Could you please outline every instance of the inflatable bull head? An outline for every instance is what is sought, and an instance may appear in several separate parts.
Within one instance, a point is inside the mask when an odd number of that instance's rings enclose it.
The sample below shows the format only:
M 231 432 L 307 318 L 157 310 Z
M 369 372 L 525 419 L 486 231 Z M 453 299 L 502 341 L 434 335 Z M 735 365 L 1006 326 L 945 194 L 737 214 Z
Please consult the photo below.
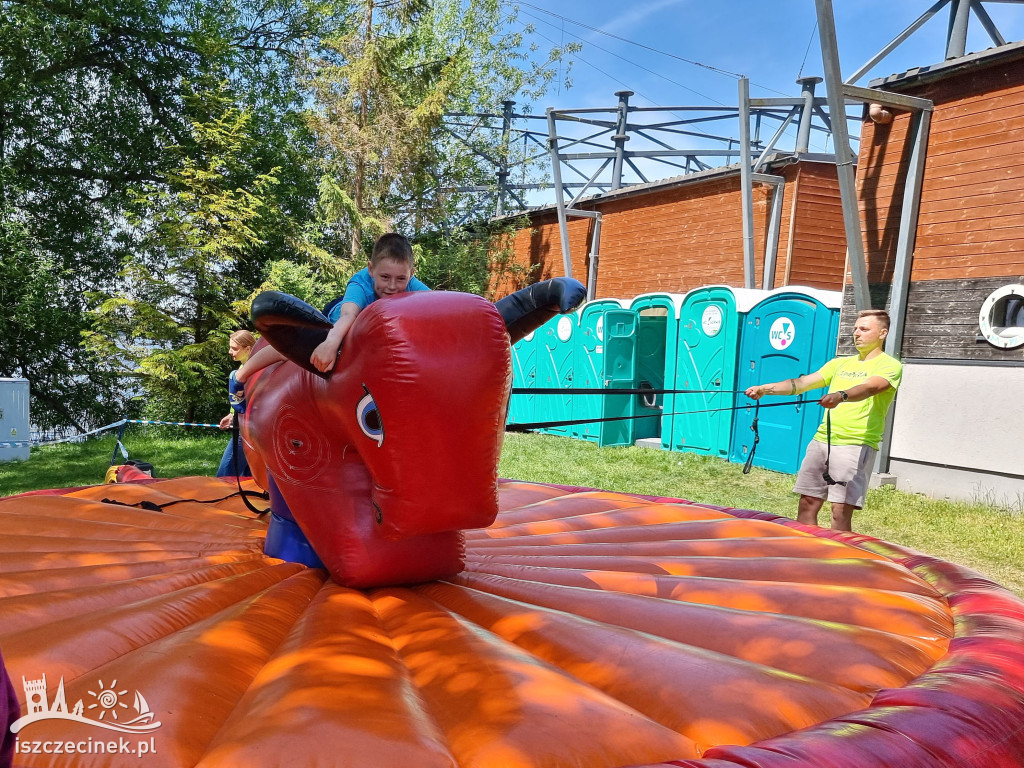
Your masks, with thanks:
M 317 310 L 287 294 L 264 292 L 253 302 L 253 317 L 265 340 L 291 360 L 258 372 L 247 384 L 248 407 L 241 421 L 242 442 L 256 479 L 270 491 L 273 514 L 268 531 L 267 554 L 315 563 L 317 556 L 340 585 L 365 587 L 426 581 L 462 571 L 464 529 L 490 526 L 497 513 L 497 469 L 511 383 L 510 345 L 559 312 L 569 312 L 584 299 L 584 287 L 574 280 L 558 278 L 532 286 L 493 305 L 478 296 L 451 292 L 414 292 L 378 300 L 362 311 L 348 333 L 333 373 L 322 374 L 309 364 L 310 353 L 325 338 L 332 324 Z

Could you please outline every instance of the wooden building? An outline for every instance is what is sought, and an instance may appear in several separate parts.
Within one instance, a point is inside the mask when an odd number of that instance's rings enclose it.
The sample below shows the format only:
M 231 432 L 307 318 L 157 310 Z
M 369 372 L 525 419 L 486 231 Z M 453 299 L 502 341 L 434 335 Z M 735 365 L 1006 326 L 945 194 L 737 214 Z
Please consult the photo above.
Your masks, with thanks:
M 708 284 L 744 285 L 740 171 L 736 165 L 634 186 L 585 199 L 576 207 L 600 212 L 602 217 L 596 297 L 627 298 L 652 291 L 685 292 Z M 834 157 L 822 155 L 777 158 L 765 171 L 786 178 L 774 286 L 800 285 L 832 290 L 842 288 L 846 248 Z M 517 231 L 513 258 L 518 265 L 532 268 L 532 281 L 565 274 L 555 206 L 531 211 L 529 227 Z M 570 217 L 568 225 L 573 276 L 586 283 L 594 229 L 593 219 Z M 761 287 L 770 210 L 771 187 L 754 184 L 755 286 Z M 497 294 L 503 295 L 518 287 L 505 282 Z
M 941 496 L 972 498 L 1019 505 L 1024 498 L 1024 284 L 1024 43 L 1015 43 L 870 83 L 873 87 L 932 100 L 933 106 L 911 269 L 901 353 L 905 366 L 904 381 L 895 405 L 889 467 L 900 488 Z M 858 191 L 869 279 L 874 306 L 889 306 L 896 247 L 896 235 L 910 148 L 907 133 L 910 115 L 897 113 L 889 124 L 875 123 L 865 115 L 858 164 Z M 844 329 L 849 329 L 854 314 L 844 309 Z M 852 309 L 852 288 L 847 286 L 845 304 Z

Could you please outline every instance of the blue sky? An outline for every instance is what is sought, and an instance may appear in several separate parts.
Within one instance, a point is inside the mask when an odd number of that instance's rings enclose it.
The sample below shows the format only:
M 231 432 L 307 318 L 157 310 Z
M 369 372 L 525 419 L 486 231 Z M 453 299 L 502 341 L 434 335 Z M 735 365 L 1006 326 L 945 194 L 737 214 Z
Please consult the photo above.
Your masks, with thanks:
M 548 106 L 567 108 L 612 104 L 614 91 L 627 88 L 636 92 L 631 103 L 648 106 L 711 104 L 736 105 L 736 78 L 648 50 L 551 16 L 544 10 L 684 59 L 749 77 L 752 96 L 798 95 L 797 75 L 822 75 L 814 0 L 652 0 L 632 3 L 619 0 L 532 0 L 518 3 L 521 21 L 534 24 L 541 44 L 573 40 L 584 44 L 571 71 L 573 87 L 558 89 L 543 102 L 533 105 L 538 113 Z M 933 4 L 933 0 L 833 0 L 843 77 L 856 70 Z M 943 60 L 948 11 L 943 9 L 858 84 L 866 86 L 872 78 Z M 990 2 L 985 6 L 1008 41 L 1024 39 L 1024 4 Z M 992 43 L 973 17 L 967 50 L 982 50 Z
M 562 109 L 614 107 L 618 90 L 633 90 L 630 104 L 637 107 L 706 106 L 736 107 L 738 100 L 738 75 L 749 77 L 751 97 L 800 96 L 796 77 L 823 75 L 814 0 L 647 0 L 643 2 L 605 0 L 505 0 L 519 8 L 519 21 L 534 26 L 536 42 L 546 51 L 552 44 L 583 43 L 570 69 L 571 88 L 560 85 L 530 107 L 531 114 L 542 115 L 547 107 Z M 843 78 L 850 76 L 933 5 L 935 0 L 832 0 Z M 875 78 L 943 61 L 949 10 L 944 8 L 856 84 L 866 86 Z M 1024 40 L 1024 4 L 989 2 L 984 6 L 1007 41 Z M 980 24 L 972 15 L 967 51 L 981 51 L 994 45 Z M 682 171 L 660 165 L 653 169 L 649 164 L 640 168 L 650 179 L 670 177 Z M 822 133 L 812 135 L 811 151 L 832 152 Z M 598 169 L 595 162 L 576 163 L 583 172 L 572 179 L 579 182 Z M 716 134 L 738 135 L 736 121 L 716 125 Z M 531 204 L 554 202 L 550 192 L 529 193 Z M 701 140 L 680 139 L 673 146 L 690 149 Z M 642 139 L 636 136 L 626 148 L 640 150 Z M 559 135 L 572 136 L 573 127 L 559 125 Z M 530 123 L 534 130 L 546 131 L 543 121 Z M 671 119 L 681 113 L 662 113 L 663 118 Z M 642 180 L 624 177 L 625 184 Z M 826 96 L 823 85 L 816 94 Z M 776 124 L 766 129 L 769 137 Z

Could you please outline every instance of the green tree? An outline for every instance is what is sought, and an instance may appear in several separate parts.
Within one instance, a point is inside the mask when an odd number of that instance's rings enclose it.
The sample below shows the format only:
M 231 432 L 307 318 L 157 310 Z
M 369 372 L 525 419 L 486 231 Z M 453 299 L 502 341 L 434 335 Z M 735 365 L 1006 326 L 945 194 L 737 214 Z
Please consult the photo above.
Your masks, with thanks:
M 516 232 L 529 224 L 528 219 L 522 218 L 489 223 L 476 228 L 460 228 L 452 232 L 436 231 L 418 238 L 414 245 L 417 266 L 416 275 L 433 288 L 474 293 L 494 301 L 499 289 L 511 286 L 515 289 L 527 286 L 532 275 L 532 268 L 518 263 L 514 258 L 513 242 Z
M 230 80 L 240 102 L 248 108 L 257 140 L 244 148 L 245 186 L 274 168 L 281 168 L 273 194 L 277 203 L 261 222 L 261 246 L 253 249 L 251 258 L 233 264 L 231 277 L 251 287 L 263 278 L 262 261 L 288 256 L 315 208 L 317 190 L 311 134 L 301 115 L 302 96 L 294 80 L 295 65 L 320 38 L 335 17 L 325 3 L 288 0 L 92 0 L 86 4 L 55 0 L 0 0 L 0 214 L 6 237 L 17 235 L 24 248 L 0 252 L 0 273 L 19 274 L 31 263 L 33 283 L 14 286 L 0 295 L 0 313 L 26 331 L 17 350 L 13 338 L 0 333 L 0 352 L 6 374 L 26 376 L 33 386 L 32 418 L 37 424 L 92 425 L 107 418 L 114 395 L 98 396 L 84 384 L 103 377 L 109 392 L 117 392 L 86 350 L 76 350 L 80 332 L 90 325 L 83 293 L 113 289 L 123 266 L 145 246 L 125 224 L 137 187 L 161 184 L 185 154 L 200 153 L 189 125 L 204 119 L 187 100 L 181 84 L 198 76 Z M 63 321 L 43 326 L 38 318 L 52 316 Z M 35 285 L 39 289 L 31 302 L 24 298 Z
M 0 337 L 0 377 L 23 377 L 29 380 L 32 399 L 31 419 L 34 425 L 46 431 L 69 426 L 84 432 L 91 426 L 80 414 L 91 413 L 97 421 L 110 422 L 123 415 L 125 404 L 117 395 L 116 379 L 99 367 L 91 354 L 80 346 L 82 295 L 68 288 L 76 283 L 68 270 L 38 248 L 26 226 L 8 209 L 0 219 L 0 304 L 4 309 L 4 325 Z
M 180 147 L 181 164 L 160 183 L 142 188 L 131 216 L 142 248 L 122 269 L 120 290 L 96 295 L 94 330 L 86 336 L 90 346 L 112 368 L 140 375 L 148 395 L 149 414 L 162 419 L 211 419 L 223 410 L 224 383 L 229 367 L 226 336 L 243 322 L 231 305 L 233 298 L 245 292 L 234 277 L 235 269 L 261 241 L 258 223 L 269 209 L 277 168 L 250 180 L 240 161 L 252 139 L 250 113 L 235 106 L 225 87 L 197 91 L 188 96 L 210 119 L 192 125 L 193 144 L 201 151 L 187 154 Z M 246 178 L 247 187 L 238 186 L 238 177 Z
M 530 32 L 512 32 L 516 14 L 498 0 L 437 0 L 429 4 L 418 0 L 361 0 L 351 4 L 340 34 L 326 41 L 332 55 L 311 60 L 308 79 L 316 103 L 309 120 L 324 150 L 326 182 L 321 184 L 322 211 L 330 224 L 348 235 L 350 259 L 360 261 L 369 242 L 386 229 L 400 228 L 414 235 L 435 229 L 450 228 L 461 203 L 453 189 L 492 175 L 484 158 L 469 152 L 442 127 L 445 111 L 494 111 L 504 99 L 531 99 L 546 90 L 556 72 L 555 63 L 574 48 L 552 49 L 547 57 L 538 57 L 527 41 Z

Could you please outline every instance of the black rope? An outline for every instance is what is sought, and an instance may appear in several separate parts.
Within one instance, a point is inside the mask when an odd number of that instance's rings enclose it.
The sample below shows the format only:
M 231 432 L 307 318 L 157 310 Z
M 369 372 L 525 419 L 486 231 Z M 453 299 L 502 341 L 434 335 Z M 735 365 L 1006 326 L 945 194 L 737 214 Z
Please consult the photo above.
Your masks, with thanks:
M 594 423 L 601 423 L 649 418 L 656 418 L 659 414 L 641 414 L 637 415 L 610 417 L 527 423 L 515 423 L 506 425 L 505 432 L 521 432 L 545 428 L 563 426 L 570 426 Z M 668 415 L 684 415 L 739 410 L 754 407 L 763 407 L 767 408 L 807 404 L 812 401 L 798 399 L 798 400 L 760 405 L 759 401 L 751 405 L 744 405 L 720 408 L 689 411 L 674 412 Z
M 828 485 L 838 485 L 843 487 L 847 486 L 848 481 L 837 481 L 832 478 L 829 471 L 830 467 L 831 439 L 831 424 L 830 417 L 831 409 L 826 409 L 826 424 L 827 446 L 827 451 L 824 469 L 822 476 Z
M 210 499 L 178 499 L 160 504 L 146 500 L 131 504 L 107 498 L 102 499 L 102 502 L 123 506 L 144 509 L 150 511 L 162 511 L 168 507 L 178 504 L 188 502 L 207 504 L 215 503 L 239 496 L 248 509 L 258 515 L 266 514 L 271 509 L 260 510 L 254 507 L 248 500 L 248 496 L 257 497 L 263 500 L 269 500 L 269 493 L 253 491 L 243 489 L 238 474 L 239 469 L 237 451 L 240 447 L 238 424 L 237 418 L 233 418 L 231 432 L 233 469 L 235 473 L 238 490 L 220 498 Z
M 193 498 L 185 499 L 178 499 L 160 504 L 151 501 L 145 500 L 135 503 L 129 503 L 107 498 L 101 499 L 101 502 L 111 504 L 135 508 L 139 508 L 151 511 L 161 511 L 168 507 L 178 504 L 188 502 L 207 504 L 215 503 L 229 499 L 239 495 L 239 492 L 233 492 L 225 496 L 213 499 L 197 499 Z M 262 495 L 255 492 L 249 491 L 242 492 L 255 495 Z
M 749 474 L 751 470 L 757 446 L 759 442 L 758 419 L 761 402 L 757 400 L 754 407 L 754 414 L 750 428 L 754 432 L 754 437 L 752 445 L 742 471 L 743 474 Z
M 717 393 L 732 394 L 741 394 L 747 390 L 734 390 L 712 389 L 707 390 L 691 389 L 665 389 L 643 388 L 618 389 L 598 388 L 537 388 L 513 387 L 510 393 L 514 395 L 536 394 L 545 395 L 627 395 L 692 394 L 713 394 Z
M 246 498 L 250 495 L 265 500 L 269 500 L 269 493 L 261 493 L 242 489 L 239 474 L 238 452 L 241 448 L 238 414 L 233 412 L 232 417 L 232 427 L 231 431 L 232 449 L 232 463 L 238 489 L 238 494 L 247 508 L 258 516 L 261 516 L 271 511 L 270 507 L 262 510 L 258 509 Z

